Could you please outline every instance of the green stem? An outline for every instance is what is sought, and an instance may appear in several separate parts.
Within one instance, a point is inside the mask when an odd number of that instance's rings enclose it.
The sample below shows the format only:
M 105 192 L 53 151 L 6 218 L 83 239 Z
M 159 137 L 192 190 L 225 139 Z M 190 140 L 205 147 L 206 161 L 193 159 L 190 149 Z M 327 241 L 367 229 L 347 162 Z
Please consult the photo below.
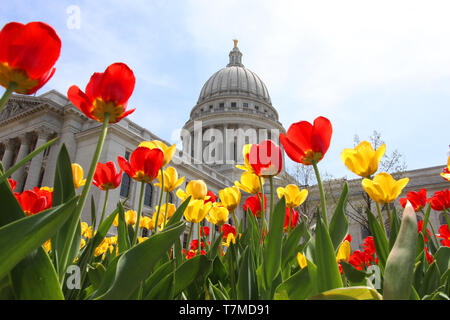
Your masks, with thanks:
M 260 178 L 259 176 L 260 187 L 261 189 L 261 209 L 262 213 L 261 215 L 262 221 L 261 226 L 261 230 L 260 235 L 261 233 L 261 239 L 262 239 L 265 226 L 265 214 L 266 216 L 264 202 L 265 196 L 264 189 L 261 176 Z
M 161 190 L 160 195 L 158 208 L 155 223 L 155 233 L 159 232 L 158 231 L 159 217 L 161 209 L 163 196 L 164 190 L 164 174 L 162 166 L 160 169 L 161 175 Z
M 193 227 L 193 223 L 191 221 L 190 226 L 190 227 L 187 240 L 186 246 L 185 250 L 186 248 L 186 254 L 190 249 L 190 240 L 192 236 Z
M 443 213 L 445 217 L 448 227 L 450 228 L 450 220 L 446 209 L 444 207 L 443 209 Z
M 201 222 L 197 223 L 198 231 L 198 242 L 197 255 L 200 255 L 201 249 L 201 233 L 200 229 L 201 227 L 200 223 Z
M 387 203 L 385 204 L 388 217 L 389 221 L 390 230 L 392 230 L 392 218 L 390 209 L 389 204 L 390 203 Z
M 132 241 L 131 246 L 134 246 L 136 244 L 139 231 L 140 220 L 142 211 L 144 195 L 145 185 L 145 181 L 141 181 L 141 186 L 139 198 L 139 204 L 138 208 L 137 219 L 135 227 L 135 231 L 133 236 L 133 240 Z
M 270 215 L 272 215 L 274 210 L 274 190 L 273 177 L 271 176 L 269 177 L 270 187 Z
M 235 227 L 238 232 L 240 231 L 239 227 L 239 223 L 237 217 L 235 213 L 235 210 L 233 210 L 232 213 L 235 226 Z
M 165 205 L 166 203 L 164 217 L 164 222 L 163 226 L 165 227 L 167 222 L 167 216 L 168 208 L 168 204 L 169 192 L 166 191 L 166 198 Z
M 1 112 L 12 94 L 17 85 L 15 82 L 10 82 L 9 86 L 8 87 L 0 99 L 0 112 Z
M 105 140 L 108 129 L 108 126 L 110 117 L 110 113 L 104 113 L 104 119 L 103 124 L 99 138 L 97 144 L 96 149 L 93 156 L 88 174 L 85 185 L 83 188 L 79 201 L 75 209 L 74 218 L 75 219 L 71 221 L 79 221 L 83 209 L 92 183 L 97 164 L 100 158 L 101 153 Z M 68 261 L 71 246 L 74 240 L 77 227 L 79 223 L 72 223 L 68 232 L 68 238 L 65 244 L 61 254 L 61 262 L 59 272 L 60 280 L 60 284 L 63 281 Z
M 385 234 L 386 234 L 386 232 L 383 219 L 380 206 L 378 202 L 376 202 L 377 211 L 379 220 L 380 220 L 380 224 Z
M 109 193 L 109 189 L 106 189 L 105 199 L 103 208 L 101 218 L 99 223 L 98 226 L 100 226 L 103 221 L 106 210 L 107 204 Z
M 318 184 L 319 189 L 320 193 L 321 200 L 322 214 L 322 218 L 327 229 L 328 229 L 328 222 L 326 206 L 326 202 L 325 195 L 322 182 L 319 171 L 317 166 L 317 162 L 315 161 L 312 163 L 315 173 Z

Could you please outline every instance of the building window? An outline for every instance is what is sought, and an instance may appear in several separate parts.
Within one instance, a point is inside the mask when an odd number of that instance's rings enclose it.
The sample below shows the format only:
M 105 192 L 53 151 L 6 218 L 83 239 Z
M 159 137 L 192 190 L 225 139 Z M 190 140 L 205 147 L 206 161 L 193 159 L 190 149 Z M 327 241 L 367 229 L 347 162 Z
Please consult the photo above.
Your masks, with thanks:
M 220 103 L 219 105 L 219 109 L 224 109 L 224 103 Z
M 259 106 L 255 106 L 255 110 L 259 110 Z
M 169 203 L 173 203 L 173 195 L 170 191 L 168 194 L 168 201 Z
M 183 248 L 187 248 L 187 242 L 188 234 L 184 233 L 183 236 Z
M 213 105 L 210 105 L 209 108 L 211 111 L 213 109 Z
M 248 103 L 243 103 L 243 107 L 246 108 L 248 108 Z
M 144 205 L 149 206 L 149 208 L 152 204 L 152 202 L 153 186 L 150 184 L 146 184 L 145 190 L 144 193 Z
M 142 237 L 148 237 L 148 229 L 144 228 L 142 230 Z
M 232 102 L 231 104 L 231 108 L 236 108 L 237 104 L 236 106 L 236 102 Z
M 120 191 L 120 196 L 123 197 L 128 197 L 129 195 L 130 188 L 131 182 L 131 178 L 125 173 L 123 173 Z M 129 160 L 130 154 L 131 153 L 127 151 L 125 154 L 125 159 L 128 160 Z

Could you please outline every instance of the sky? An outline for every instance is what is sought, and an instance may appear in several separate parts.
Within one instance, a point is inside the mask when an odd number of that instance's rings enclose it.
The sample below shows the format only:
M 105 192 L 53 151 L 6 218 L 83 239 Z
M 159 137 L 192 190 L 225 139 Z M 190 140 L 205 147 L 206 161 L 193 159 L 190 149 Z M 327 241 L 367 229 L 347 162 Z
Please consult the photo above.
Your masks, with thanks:
M 76 1 L 17 1 L 5 2 L 0 13 L 0 27 L 11 21 L 23 22 L 44 21 L 53 26 L 62 39 L 62 49 L 53 78 L 39 91 L 38 95 L 54 89 L 64 94 L 73 83 L 84 89 L 93 72 L 102 72 L 113 62 L 123 62 L 130 66 L 136 77 L 136 86 L 128 105 L 136 110 L 129 118 L 167 141 L 177 142 L 176 133 L 188 119 L 190 110 L 195 106 L 202 86 L 213 73 L 226 66 L 233 39 L 238 39 L 245 67 L 255 72 L 267 86 L 273 105 L 278 111 L 282 125 L 287 129 L 292 123 L 304 120 L 311 122 L 318 116 L 328 117 L 334 126 L 330 149 L 318 167 L 334 177 L 356 178 L 339 159 L 342 149 L 354 147 L 354 136 L 358 135 L 361 141 L 368 139 L 376 129 L 386 143 L 387 153 L 397 150 L 402 154 L 409 170 L 446 164 L 450 146 L 450 36 L 449 1 L 309 1 L 228 0 Z

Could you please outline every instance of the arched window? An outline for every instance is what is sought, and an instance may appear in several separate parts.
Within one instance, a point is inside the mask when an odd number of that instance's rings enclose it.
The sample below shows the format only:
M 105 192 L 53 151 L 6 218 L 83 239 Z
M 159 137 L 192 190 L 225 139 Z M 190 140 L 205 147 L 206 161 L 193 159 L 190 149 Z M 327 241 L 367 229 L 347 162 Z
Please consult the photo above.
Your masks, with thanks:
M 120 196 L 125 198 L 129 196 L 129 194 L 131 183 L 131 178 L 125 173 L 123 173 L 120 191 Z M 130 154 L 130 152 L 125 152 L 125 159 L 128 160 L 129 160 Z
M 150 206 L 152 205 L 152 201 L 153 187 L 151 184 L 146 184 L 144 194 L 144 205 L 151 207 Z
M 173 203 L 173 195 L 170 191 L 168 194 L 168 201 L 169 203 Z

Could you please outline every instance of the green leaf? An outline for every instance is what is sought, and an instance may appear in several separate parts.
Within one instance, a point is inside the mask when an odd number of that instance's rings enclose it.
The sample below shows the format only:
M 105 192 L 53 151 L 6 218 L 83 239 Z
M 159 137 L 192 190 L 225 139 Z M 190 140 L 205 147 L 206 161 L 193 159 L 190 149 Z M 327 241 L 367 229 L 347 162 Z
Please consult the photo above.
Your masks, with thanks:
M 316 224 L 315 247 L 318 248 L 315 252 L 315 257 L 314 261 L 317 267 L 318 287 L 319 292 L 341 287 L 343 286 L 336 259 L 335 251 L 328 231 L 322 220 L 321 216 L 318 214 L 316 219 L 317 223 Z
M 69 218 L 77 198 L 75 198 L 63 205 L 38 213 L 34 215 L 22 218 L 0 228 L 0 279 L 4 277 L 14 266 L 28 254 L 43 244 L 46 240 L 50 239 Z
M 169 220 L 165 228 L 167 228 L 179 222 L 182 218 L 185 210 L 188 205 L 191 198 L 191 196 L 189 196 L 186 200 L 185 199 L 179 207 L 178 207 L 173 215 Z
M 334 289 L 326 291 L 314 296 L 309 298 L 309 300 L 382 300 L 382 296 L 373 288 L 362 286 L 354 286 L 356 287 L 340 288 Z
M 435 254 L 434 257 L 436 261 L 437 266 L 439 270 L 442 275 L 450 269 L 450 247 L 440 247 Z
M 157 268 L 155 270 L 151 275 L 147 278 L 143 287 L 143 296 L 146 297 L 152 289 L 154 287 L 166 276 L 174 271 L 174 267 L 175 265 L 173 260 L 169 260 Z
M 282 248 L 282 260 L 281 264 L 283 267 L 287 265 L 289 261 L 293 259 L 297 254 L 299 250 L 299 242 L 301 238 L 305 232 L 306 227 L 304 222 L 303 221 L 288 235 L 287 239 Z
M 238 278 L 237 285 L 237 299 L 242 300 L 254 300 L 258 299 L 258 288 L 255 268 L 249 247 L 246 247 L 242 256 L 241 261 L 242 261 L 239 268 Z
M 404 211 L 400 228 L 396 241 L 388 257 L 384 274 L 383 291 L 383 298 L 387 300 L 400 300 L 409 299 L 414 275 L 414 269 L 417 247 L 417 220 L 415 212 L 411 205 L 407 205 Z
M 12 191 L 8 181 L 7 180 L 0 183 L 0 202 L 2 207 L 2 211 L 0 215 L 0 227 L 8 224 L 24 217 L 24 213 L 20 205 L 14 195 Z
M 360 285 L 364 283 L 365 283 L 367 275 L 364 271 L 358 270 L 352 265 L 345 261 L 340 261 L 343 271 L 343 272 L 348 280 L 350 281 L 352 285 Z
M 77 255 L 79 250 L 81 238 L 81 229 L 80 220 L 72 214 L 71 217 L 60 229 L 51 240 L 52 250 L 57 260 L 57 273 L 58 271 L 60 281 L 62 281 L 66 271 L 66 266 L 62 265 L 62 253 L 65 247 L 70 246 L 70 249 L 67 263 L 71 263 Z M 53 199 L 52 202 L 53 207 L 57 206 L 73 198 L 76 195 L 74 186 L 71 162 L 68 152 L 64 144 L 62 144 L 60 151 L 59 151 L 55 169 Z M 73 225 L 77 224 L 77 230 L 73 242 L 69 244 L 67 239 L 69 231 Z M 74 211 L 77 206 L 73 206 Z
M 162 231 L 153 235 L 145 241 L 124 252 L 120 257 L 115 268 L 115 276 L 113 282 L 106 293 L 98 298 L 108 300 L 123 299 L 127 299 L 140 284 L 143 281 L 147 278 L 154 266 L 167 252 L 173 244 L 176 239 L 183 233 L 185 226 L 185 222 L 179 222 L 171 227 L 167 227 Z
M 348 195 L 348 187 L 347 182 L 344 185 L 338 202 L 333 216 L 330 222 L 329 228 L 329 232 L 335 251 L 337 251 L 339 246 L 348 234 L 348 220 L 345 211 L 347 203 Z
M 178 296 L 179 294 L 193 283 L 202 279 L 206 279 L 208 275 L 212 269 L 212 262 L 205 255 L 199 255 L 201 256 L 196 256 L 188 260 L 176 269 L 175 276 L 174 297 Z
M 121 203 L 118 203 L 118 209 L 119 214 L 118 225 L 118 239 L 117 239 L 119 254 L 127 250 L 131 247 L 130 238 L 128 234 L 127 221 L 126 223 L 124 209 Z
M 426 272 L 424 276 L 422 286 L 420 289 L 420 295 L 423 296 L 429 294 L 431 294 L 439 287 L 440 283 L 440 275 L 436 262 L 433 262 L 429 267 Z
M 391 219 L 392 223 L 389 234 L 389 249 L 391 250 L 393 247 L 397 237 L 399 230 L 400 226 L 400 222 L 401 223 L 397 213 L 395 207 L 394 207 L 391 214 Z
M 173 285 L 175 273 L 173 272 L 172 272 L 168 274 L 153 287 L 152 287 L 147 295 L 144 299 L 147 300 L 173 300 L 174 285 Z
M 23 300 L 64 300 L 64 296 L 61 289 L 57 275 L 51 260 L 43 247 L 41 246 L 29 254 L 16 265 L 10 273 L 12 286 L 14 290 L 16 299 Z
M 389 245 L 388 240 L 384 231 L 373 214 L 368 210 L 367 212 L 369 228 L 374 240 L 377 255 L 379 259 L 379 265 L 381 270 L 384 271 L 384 270 L 389 252 Z
M 91 283 L 94 290 L 98 288 L 106 272 L 106 270 L 104 266 L 100 263 L 95 263 L 89 270 L 87 274 L 90 282 Z
M 275 292 L 274 297 L 275 300 L 303 300 L 310 296 L 312 291 L 312 287 L 310 275 L 307 267 L 301 269 L 278 286 Z
M 264 258 L 263 265 L 265 286 L 268 291 L 270 291 L 272 282 L 276 277 L 280 271 L 281 267 L 281 260 L 282 244 L 283 230 L 286 212 L 286 203 L 284 195 L 276 205 L 273 213 L 271 213 L 270 220 L 269 229 L 267 237 L 267 245 L 264 249 Z

